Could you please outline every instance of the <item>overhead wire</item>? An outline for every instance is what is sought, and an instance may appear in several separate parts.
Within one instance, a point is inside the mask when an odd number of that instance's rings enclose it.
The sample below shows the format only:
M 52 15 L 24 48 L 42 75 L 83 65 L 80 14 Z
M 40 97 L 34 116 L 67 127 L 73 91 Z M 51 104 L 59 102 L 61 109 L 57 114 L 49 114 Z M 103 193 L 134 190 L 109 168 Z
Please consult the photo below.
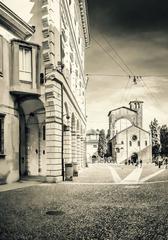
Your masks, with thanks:
M 123 65 L 127 68 L 128 72 L 132 75 L 134 75 L 134 74 L 130 68 L 126 63 L 125 61 L 120 55 L 117 51 L 112 45 L 109 41 L 107 37 L 104 35 L 103 34 L 103 38 L 108 45 L 109 45 L 111 49 L 117 56 L 120 60 Z
M 120 69 L 128 75 L 129 75 L 127 71 L 123 68 L 119 62 L 115 60 L 113 56 L 105 49 L 107 48 L 104 48 L 100 42 L 93 37 L 92 38 L 101 49 L 110 57 L 113 61 L 114 62 L 120 67 Z
M 129 83 L 130 83 L 132 79 L 130 78 L 134 78 L 136 82 L 138 78 L 138 76 L 135 76 L 135 75 L 131 69 L 120 55 L 117 51 L 112 45 L 107 38 L 103 35 L 103 37 L 102 37 L 104 40 L 108 45 L 112 51 L 113 51 L 120 61 L 120 63 L 106 50 L 107 49 L 103 47 L 99 41 L 94 38 L 93 39 L 100 48 L 115 62 L 126 75 L 115 74 L 93 73 L 88 73 L 88 75 L 93 76 L 98 76 L 111 77 L 109 76 L 116 77 L 128 77 L 128 80 L 124 88 L 124 94 L 122 94 L 121 100 L 120 102 L 121 104 L 126 101 L 127 98 L 132 96 L 129 96 L 129 90 L 131 95 L 132 93 L 131 91 L 134 84 L 133 81 L 130 87 L 129 89 Z M 146 89 L 148 93 L 147 94 L 149 93 L 154 102 L 156 102 L 158 105 L 158 101 L 156 99 L 156 98 L 151 91 L 148 85 L 143 81 L 142 76 L 143 78 L 152 77 L 168 77 L 168 74 L 164 74 L 156 75 L 152 74 L 150 75 L 139 75 L 139 78 L 142 82 L 144 89 Z M 125 69 L 126 67 L 127 71 Z

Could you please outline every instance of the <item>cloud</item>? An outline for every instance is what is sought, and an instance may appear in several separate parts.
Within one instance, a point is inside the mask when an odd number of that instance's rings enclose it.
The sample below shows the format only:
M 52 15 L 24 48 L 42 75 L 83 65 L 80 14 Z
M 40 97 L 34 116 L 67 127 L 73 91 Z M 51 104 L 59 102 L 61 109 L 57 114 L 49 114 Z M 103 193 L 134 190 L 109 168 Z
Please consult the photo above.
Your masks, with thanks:
M 122 34 L 126 32 L 132 33 L 156 30 L 158 29 L 167 30 L 168 20 L 167 10 L 168 8 L 168 2 L 165 0 L 160 0 L 159 2 L 156 0 L 147 0 L 149 1 L 143 0 L 108 0 L 104 1 L 100 0 L 88 0 L 89 8 L 90 20 L 92 25 L 96 28 L 100 28 L 105 31 L 109 31 L 115 33 Z

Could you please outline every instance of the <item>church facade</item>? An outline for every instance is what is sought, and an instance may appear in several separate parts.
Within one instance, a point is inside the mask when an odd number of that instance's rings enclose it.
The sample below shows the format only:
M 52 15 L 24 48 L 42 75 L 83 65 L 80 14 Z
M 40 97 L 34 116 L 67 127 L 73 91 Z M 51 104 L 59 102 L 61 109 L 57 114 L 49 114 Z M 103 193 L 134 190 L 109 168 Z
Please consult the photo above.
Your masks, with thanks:
M 152 161 L 152 156 L 151 137 L 149 132 L 143 129 L 143 102 L 138 100 L 129 102 L 129 108 L 125 107 L 121 107 L 110 111 L 108 115 L 109 119 L 109 141 L 108 145 L 110 146 L 111 154 L 114 161 L 118 163 L 123 163 L 129 160 L 135 163 L 141 159 L 145 163 Z M 125 125 L 117 129 L 116 124 L 120 121 L 125 121 Z

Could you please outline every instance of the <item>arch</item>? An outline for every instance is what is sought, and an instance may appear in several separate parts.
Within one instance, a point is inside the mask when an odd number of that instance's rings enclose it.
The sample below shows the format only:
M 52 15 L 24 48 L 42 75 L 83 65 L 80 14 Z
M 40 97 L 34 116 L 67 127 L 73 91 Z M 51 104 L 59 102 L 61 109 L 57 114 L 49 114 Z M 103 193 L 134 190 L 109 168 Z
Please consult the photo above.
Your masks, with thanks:
M 131 154 L 131 161 L 134 163 L 136 163 L 138 159 L 138 153 L 134 152 Z
M 67 103 L 68 102 L 64 102 L 63 113 L 63 121 L 66 126 L 69 126 L 70 125 L 69 121 L 70 117 L 69 107 Z
M 45 140 L 41 141 L 43 130 L 43 126 L 45 126 L 45 120 L 46 114 L 44 105 L 42 101 L 42 100 L 37 97 L 31 97 L 33 98 L 26 97 L 24 97 L 20 99 L 19 109 L 20 119 L 20 144 L 19 148 L 20 174 L 21 176 L 28 175 L 37 175 L 41 174 L 41 169 L 45 167 Z M 43 163 L 43 166 L 40 164 Z
M 115 109 L 110 112 L 109 115 L 109 120 L 110 134 L 112 138 L 115 134 L 115 126 L 116 122 L 122 119 L 127 119 L 131 124 L 132 125 L 137 125 L 137 120 L 138 116 L 137 112 L 133 110 L 126 107 L 122 107 Z
M 72 113 L 71 120 L 71 128 L 72 132 L 75 131 L 76 131 L 76 122 L 74 113 Z
M 120 118 L 114 122 L 114 124 L 113 129 L 114 127 L 115 132 L 119 132 L 131 126 L 132 124 L 128 118 L 122 117 Z

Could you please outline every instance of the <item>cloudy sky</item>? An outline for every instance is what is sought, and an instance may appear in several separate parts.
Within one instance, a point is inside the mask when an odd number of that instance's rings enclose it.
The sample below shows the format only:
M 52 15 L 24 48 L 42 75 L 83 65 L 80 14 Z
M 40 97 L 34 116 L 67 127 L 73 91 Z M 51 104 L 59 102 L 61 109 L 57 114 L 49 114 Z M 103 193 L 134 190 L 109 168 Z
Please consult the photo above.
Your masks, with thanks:
M 108 121 L 107 114 L 111 109 L 125 105 L 127 106 L 130 100 L 138 99 L 144 101 L 144 125 L 147 129 L 151 119 L 155 117 L 159 120 L 160 124 L 168 123 L 168 113 L 167 109 L 168 93 L 167 95 L 168 87 L 168 16 L 167 12 L 168 8 L 168 2 L 164 0 L 88 0 L 91 42 L 90 46 L 86 52 L 86 71 L 89 75 L 89 79 L 87 95 L 87 106 L 88 128 L 108 128 Z M 29 12 L 32 5 L 28 0 L 3 0 L 3 2 L 18 14 L 27 22 L 30 17 Z M 143 76 L 139 78 L 136 85 L 133 84 L 133 78 L 129 79 L 129 75 Z
M 167 12 L 168 8 L 168 2 L 165 0 L 110 0 L 88 0 L 90 25 L 91 43 L 90 47 L 87 51 L 87 58 L 86 68 L 88 73 L 92 73 L 89 78 L 87 103 L 88 101 L 88 127 L 98 126 L 99 128 L 108 127 L 108 122 L 107 115 L 109 110 L 122 105 L 127 105 L 130 100 L 138 99 L 144 101 L 144 125 L 147 129 L 150 120 L 156 117 L 160 123 L 167 123 L 168 117 L 167 105 L 168 95 L 167 93 L 168 89 L 168 16 Z M 143 76 L 137 81 L 138 85 L 134 85 L 131 77 L 130 82 L 128 75 L 132 75 Z M 96 76 L 96 74 L 115 75 L 120 76 Z M 120 75 L 126 75 L 122 78 Z

